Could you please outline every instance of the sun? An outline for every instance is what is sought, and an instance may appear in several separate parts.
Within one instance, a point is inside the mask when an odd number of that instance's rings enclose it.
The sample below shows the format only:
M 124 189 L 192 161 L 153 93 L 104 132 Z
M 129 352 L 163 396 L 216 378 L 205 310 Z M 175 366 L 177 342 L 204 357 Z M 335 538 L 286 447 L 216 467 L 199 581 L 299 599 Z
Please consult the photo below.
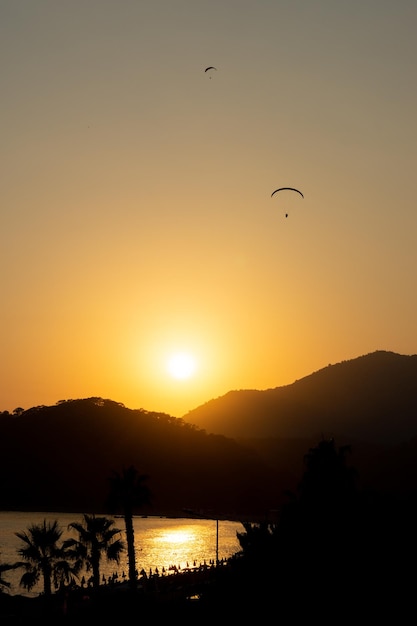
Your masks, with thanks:
M 168 359 L 167 364 L 167 368 L 168 372 L 173 378 L 178 379 L 187 379 L 193 376 L 196 370 L 196 363 L 195 359 L 191 354 L 183 352 L 178 352 L 171 355 Z

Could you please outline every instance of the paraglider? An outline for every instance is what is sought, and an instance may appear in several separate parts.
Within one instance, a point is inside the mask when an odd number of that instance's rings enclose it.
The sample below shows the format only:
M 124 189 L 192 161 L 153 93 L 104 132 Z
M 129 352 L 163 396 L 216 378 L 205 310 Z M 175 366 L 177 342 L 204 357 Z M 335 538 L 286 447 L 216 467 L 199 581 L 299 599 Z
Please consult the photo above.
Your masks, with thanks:
M 206 73 L 212 70 L 218 71 L 217 70 L 217 68 L 213 66 L 211 66 L 207 67 L 204 71 Z M 211 76 L 208 77 L 211 79 Z
M 303 193 L 299 190 L 295 188 L 289 187 L 283 187 L 281 188 L 276 189 L 272 192 L 271 197 L 273 197 L 277 192 L 286 191 L 292 191 L 298 193 L 303 199 L 304 197 Z M 286 212 L 285 215 L 286 219 L 288 216 L 288 212 Z
M 272 192 L 271 197 L 277 192 L 286 190 L 293 191 L 299 193 L 304 199 L 304 196 L 302 192 L 295 188 L 289 187 L 282 187 L 284 188 L 279 188 Z

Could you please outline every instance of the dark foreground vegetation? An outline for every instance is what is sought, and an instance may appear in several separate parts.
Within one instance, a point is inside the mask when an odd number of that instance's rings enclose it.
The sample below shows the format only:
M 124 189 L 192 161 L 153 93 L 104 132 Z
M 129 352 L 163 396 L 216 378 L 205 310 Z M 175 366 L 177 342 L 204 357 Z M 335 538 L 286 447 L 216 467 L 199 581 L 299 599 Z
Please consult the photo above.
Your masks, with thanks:
M 4 594 L 0 595 L 1 624 L 26 624 L 33 620 L 45 624 L 113 624 L 117 621 L 152 619 L 157 623 L 170 620 L 234 623 L 251 621 L 290 624 L 305 620 L 328 624 L 359 623 L 409 623 L 414 613 L 417 509 L 415 497 L 397 497 L 359 489 L 356 470 L 349 460 L 354 452 L 347 446 L 337 447 L 335 441 L 323 439 L 304 455 L 304 470 L 296 490 L 287 494 L 287 501 L 279 510 L 271 511 L 268 520 L 242 523 L 242 532 L 238 533 L 241 551 L 226 563 L 220 563 L 203 570 L 107 586 L 95 585 L 88 589 L 62 584 L 57 592 L 31 599 Z M 125 487 L 134 485 L 134 479 L 139 478 L 139 497 L 145 497 L 143 478 L 131 470 L 112 483 L 126 497 L 120 501 L 127 522 L 132 510 L 124 507 L 133 493 Z M 74 549 L 73 556 L 90 558 L 91 554 L 85 551 L 87 538 L 97 532 L 97 519 L 102 526 L 104 519 L 86 515 L 86 526 L 80 529 L 80 540 L 67 548 Z

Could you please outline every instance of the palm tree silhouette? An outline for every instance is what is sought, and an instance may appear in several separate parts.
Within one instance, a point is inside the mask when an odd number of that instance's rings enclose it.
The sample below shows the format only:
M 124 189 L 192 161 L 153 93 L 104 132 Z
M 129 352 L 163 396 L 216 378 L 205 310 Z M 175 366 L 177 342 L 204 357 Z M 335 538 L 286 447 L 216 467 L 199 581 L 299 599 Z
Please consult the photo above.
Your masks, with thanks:
M 128 559 L 128 564 L 129 580 L 131 588 L 135 589 L 137 585 L 137 577 L 135 543 L 133 520 L 133 513 L 136 508 L 150 503 L 151 494 L 149 489 L 144 483 L 148 476 L 139 474 L 134 466 L 130 466 L 128 469 L 123 469 L 121 473 L 114 472 L 110 478 L 110 491 L 107 502 L 107 505 L 112 512 L 122 512 L 124 518 L 125 524 Z
M 12 584 L 3 577 L 3 576 L 5 572 L 10 571 L 22 566 L 21 563 L 0 563 L 0 594 L 4 593 L 5 591 L 10 589 L 11 585 Z
M 13 567 L 24 567 L 26 571 L 21 578 L 20 585 L 30 592 L 43 577 L 43 590 L 45 596 L 50 596 L 52 592 L 52 581 L 57 588 L 63 582 L 72 582 L 78 575 L 78 565 L 70 566 L 70 556 L 63 545 L 59 545 L 63 530 L 59 525 L 57 520 L 48 523 L 45 518 L 42 524 L 33 524 L 25 531 L 14 533 L 25 545 L 18 549 L 18 554 L 25 561 L 15 563 Z
M 92 580 L 94 589 L 98 589 L 100 585 L 100 567 L 103 556 L 108 560 L 116 562 L 118 565 L 122 553 L 125 549 L 125 545 L 121 538 L 116 537 L 121 533 L 120 529 L 114 527 L 114 520 L 106 517 L 97 517 L 93 515 L 84 514 L 83 518 L 83 522 L 71 522 L 67 528 L 75 530 L 78 534 L 78 539 L 71 538 L 64 541 L 64 547 L 75 561 L 78 569 L 85 567 L 87 571 L 92 571 Z

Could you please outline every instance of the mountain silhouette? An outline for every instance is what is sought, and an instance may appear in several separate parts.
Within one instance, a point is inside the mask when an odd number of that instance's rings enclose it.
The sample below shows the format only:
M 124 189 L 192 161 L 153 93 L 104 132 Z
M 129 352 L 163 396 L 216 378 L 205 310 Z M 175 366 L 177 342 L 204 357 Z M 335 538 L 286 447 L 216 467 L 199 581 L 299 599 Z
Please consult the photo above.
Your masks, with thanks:
M 111 473 L 131 465 L 150 478 L 148 485 L 153 495 L 150 508 L 139 513 L 183 516 L 184 509 L 199 511 L 210 517 L 236 519 L 261 519 L 282 505 L 288 491 L 295 491 L 303 472 L 304 457 L 320 440 L 333 438 L 338 444 L 352 447 L 351 463 L 358 471 L 360 488 L 409 497 L 417 492 L 417 356 L 406 356 L 384 351 L 377 352 L 329 366 L 289 385 L 263 391 L 246 390 L 232 391 L 195 409 L 182 418 L 140 409 L 129 409 L 119 402 L 98 398 L 59 401 L 56 405 L 0 412 L 0 438 L 3 444 L 0 459 L 0 510 L 104 512 Z
M 237 390 L 210 401 L 184 415 L 183 419 L 211 433 L 220 433 L 231 438 L 308 438 L 333 437 L 339 440 L 357 441 L 384 444 L 396 444 L 417 436 L 417 355 L 406 356 L 386 351 L 377 351 L 357 358 L 326 367 L 289 385 L 261 391 L 253 390 Z
M 17 414 L 0 413 L 0 438 L 3 443 L 0 459 L 0 510 L 23 510 L 79 512 L 104 512 L 109 488 L 108 480 L 113 472 L 132 465 L 142 474 L 149 476 L 148 486 L 152 494 L 151 507 L 137 513 L 183 515 L 185 508 L 202 512 L 209 517 L 244 517 L 274 505 L 276 480 L 257 452 L 221 435 L 211 435 L 184 421 L 165 414 L 129 409 L 120 403 L 100 398 L 61 401 L 53 406 L 38 406 Z

